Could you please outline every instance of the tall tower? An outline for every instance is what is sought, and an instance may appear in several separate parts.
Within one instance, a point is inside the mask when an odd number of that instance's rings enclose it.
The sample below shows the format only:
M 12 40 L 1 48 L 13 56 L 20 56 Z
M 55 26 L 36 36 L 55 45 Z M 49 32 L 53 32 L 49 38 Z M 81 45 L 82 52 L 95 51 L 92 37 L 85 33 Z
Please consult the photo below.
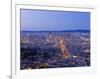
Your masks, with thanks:
M 51 34 L 51 33 L 50 31 L 47 38 L 47 42 L 50 43 L 52 42 L 52 38 L 53 38 Z

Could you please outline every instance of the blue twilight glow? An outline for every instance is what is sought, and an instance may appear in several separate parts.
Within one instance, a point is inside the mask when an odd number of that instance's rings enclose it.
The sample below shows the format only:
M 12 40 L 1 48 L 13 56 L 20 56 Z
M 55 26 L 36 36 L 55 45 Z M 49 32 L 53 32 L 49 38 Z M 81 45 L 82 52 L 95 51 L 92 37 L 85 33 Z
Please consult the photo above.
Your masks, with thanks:
M 22 9 L 20 10 L 21 14 L 20 16 L 21 18 L 21 31 L 54 31 L 69 30 L 78 30 L 76 29 L 81 30 L 90 30 L 90 12 L 82 12 L 66 11 L 56 11 L 42 10 L 38 10 L 26 9 Z

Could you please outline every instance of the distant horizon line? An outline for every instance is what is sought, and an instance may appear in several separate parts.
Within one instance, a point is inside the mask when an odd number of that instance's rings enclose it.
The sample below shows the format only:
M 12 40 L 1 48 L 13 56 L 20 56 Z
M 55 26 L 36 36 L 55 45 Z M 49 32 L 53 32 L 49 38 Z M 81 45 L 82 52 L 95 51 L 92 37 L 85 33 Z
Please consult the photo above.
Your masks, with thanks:
M 21 32 L 63 32 L 76 31 L 80 31 L 81 32 L 82 31 L 87 32 L 85 31 L 90 32 L 90 29 L 86 29 L 82 30 L 80 29 L 76 29 L 78 30 L 37 30 L 39 31 L 31 30 L 21 30 Z

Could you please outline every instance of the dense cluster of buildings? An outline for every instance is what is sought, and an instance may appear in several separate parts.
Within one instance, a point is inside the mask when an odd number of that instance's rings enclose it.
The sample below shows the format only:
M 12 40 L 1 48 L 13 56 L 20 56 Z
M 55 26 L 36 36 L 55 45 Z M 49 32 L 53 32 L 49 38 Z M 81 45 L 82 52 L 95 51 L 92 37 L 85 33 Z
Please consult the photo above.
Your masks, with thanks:
M 86 66 L 90 66 L 90 33 L 76 32 L 21 32 L 21 65 L 21 69 L 34 69 L 45 68 L 49 68 L 66 67 L 75 67 Z

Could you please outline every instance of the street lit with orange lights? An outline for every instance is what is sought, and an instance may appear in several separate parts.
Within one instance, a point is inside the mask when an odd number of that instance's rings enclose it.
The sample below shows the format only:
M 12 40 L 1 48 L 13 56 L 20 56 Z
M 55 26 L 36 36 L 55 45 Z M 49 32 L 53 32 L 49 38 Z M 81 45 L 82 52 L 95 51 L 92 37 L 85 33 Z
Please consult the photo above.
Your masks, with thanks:
M 46 31 L 41 31 L 43 32 L 36 31 L 38 32 L 30 31 L 22 31 L 21 34 L 21 44 L 20 42 L 21 48 L 21 59 L 21 64 L 20 68 L 23 70 L 24 69 L 32 70 L 30 69 L 36 69 L 53 68 L 70 67 L 81 67 L 90 66 L 90 32 L 86 32 L 82 31 L 83 32 L 77 31 L 72 32 L 62 31 L 50 31 L 52 32 Z

